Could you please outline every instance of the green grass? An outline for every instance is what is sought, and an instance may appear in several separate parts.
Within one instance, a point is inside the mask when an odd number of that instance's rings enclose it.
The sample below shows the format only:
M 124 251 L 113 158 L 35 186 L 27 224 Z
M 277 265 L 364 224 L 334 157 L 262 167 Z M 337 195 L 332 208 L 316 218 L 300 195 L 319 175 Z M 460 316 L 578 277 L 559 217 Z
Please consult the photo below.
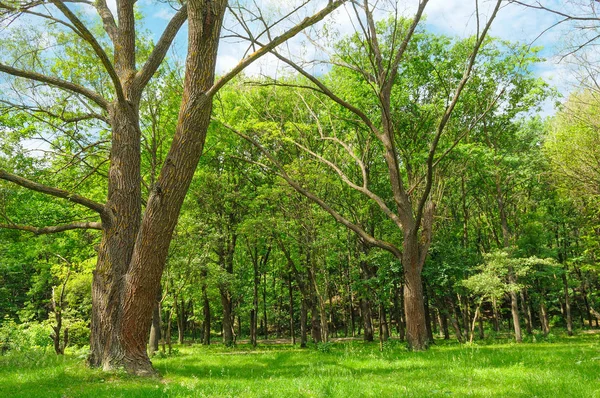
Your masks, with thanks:
M 181 346 L 177 356 L 153 359 L 153 363 L 162 375 L 162 379 L 143 379 L 129 376 L 121 372 L 107 373 L 85 367 L 81 352 L 57 357 L 50 352 L 10 353 L 0 358 L 0 397 L 284 397 L 553 397 L 600 397 L 600 335 L 588 334 L 570 338 L 560 337 L 551 342 L 526 343 L 519 345 L 508 343 L 462 345 L 440 342 L 428 351 L 417 353 L 407 352 L 401 344 L 389 343 L 381 353 L 377 343 L 367 344 L 358 341 L 330 344 L 325 350 L 301 349 L 287 345 L 265 345 L 253 350 L 246 345 L 230 349 L 220 346 Z

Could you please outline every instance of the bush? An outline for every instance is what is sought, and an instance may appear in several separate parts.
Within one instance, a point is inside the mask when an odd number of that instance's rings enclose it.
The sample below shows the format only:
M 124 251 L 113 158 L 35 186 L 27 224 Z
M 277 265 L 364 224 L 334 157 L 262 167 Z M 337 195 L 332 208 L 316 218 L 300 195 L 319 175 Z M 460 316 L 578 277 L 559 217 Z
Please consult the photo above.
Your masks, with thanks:
M 84 346 L 89 345 L 90 334 L 90 330 L 88 325 L 86 321 L 80 320 L 72 321 L 67 324 L 69 335 L 69 346 L 76 346 L 80 347 Z
M 317 351 L 321 352 L 322 353 L 328 353 L 332 351 L 333 347 L 333 343 L 331 342 L 320 342 L 315 344 Z
M 0 326 L 0 350 L 3 352 L 10 350 L 21 351 L 28 351 L 37 348 L 44 348 L 49 346 L 53 343 L 50 337 L 51 327 L 46 323 L 27 322 L 22 324 L 18 324 L 12 319 L 6 317 Z

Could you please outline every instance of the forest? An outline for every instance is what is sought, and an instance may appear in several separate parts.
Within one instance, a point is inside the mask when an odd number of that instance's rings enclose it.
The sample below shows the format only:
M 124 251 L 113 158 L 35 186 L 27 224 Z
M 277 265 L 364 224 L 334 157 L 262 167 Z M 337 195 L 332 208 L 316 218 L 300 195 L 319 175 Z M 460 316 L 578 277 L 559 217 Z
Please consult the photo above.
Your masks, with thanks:
M 472 1 L 459 36 L 441 30 L 437 1 L 301 0 L 282 4 L 270 1 L 0 0 L 0 394 L 4 396 L 307 396 L 490 396 L 599 397 L 600 313 L 600 90 L 597 50 L 600 22 L 595 1 Z M 509 12 L 531 16 L 536 34 L 516 39 L 499 34 Z M 565 74 L 548 79 L 548 59 Z

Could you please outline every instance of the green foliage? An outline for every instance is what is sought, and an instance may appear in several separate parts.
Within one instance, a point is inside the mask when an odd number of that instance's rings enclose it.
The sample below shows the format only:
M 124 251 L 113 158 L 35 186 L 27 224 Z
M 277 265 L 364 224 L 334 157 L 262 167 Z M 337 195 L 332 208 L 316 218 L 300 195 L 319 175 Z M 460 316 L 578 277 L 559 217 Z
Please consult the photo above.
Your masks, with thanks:
M 484 263 L 476 267 L 477 273 L 462 281 L 461 284 L 474 294 L 483 300 L 500 299 L 509 292 L 517 292 L 523 289 L 525 280 L 533 274 L 536 268 L 539 269 L 538 276 L 546 273 L 543 267 L 549 267 L 556 273 L 556 261 L 548 258 L 542 259 L 536 257 L 520 258 L 512 257 L 508 251 L 502 250 L 498 250 L 484 255 Z M 515 276 L 515 281 L 511 281 L 509 277 L 511 273 Z
M 50 336 L 51 328 L 47 323 L 27 322 L 18 324 L 13 320 L 6 317 L 0 325 L 0 348 L 3 352 L 7 350 L 23 352 L 27 352 L 41 348 L 49 347 L 52 343 Z

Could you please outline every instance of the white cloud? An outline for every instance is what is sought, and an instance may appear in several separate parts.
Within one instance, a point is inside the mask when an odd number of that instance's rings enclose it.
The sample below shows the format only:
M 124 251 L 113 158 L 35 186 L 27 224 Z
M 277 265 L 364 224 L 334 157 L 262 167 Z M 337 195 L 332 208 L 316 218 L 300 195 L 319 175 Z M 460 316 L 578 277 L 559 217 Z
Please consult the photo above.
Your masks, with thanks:
M 158 10 L 158 11 L 153 14 L 153 17 L 156 18 L 168 21 L 170 21 L 175 14 L 175 10 L 168 8 L 163 7 L 159 9 Z

